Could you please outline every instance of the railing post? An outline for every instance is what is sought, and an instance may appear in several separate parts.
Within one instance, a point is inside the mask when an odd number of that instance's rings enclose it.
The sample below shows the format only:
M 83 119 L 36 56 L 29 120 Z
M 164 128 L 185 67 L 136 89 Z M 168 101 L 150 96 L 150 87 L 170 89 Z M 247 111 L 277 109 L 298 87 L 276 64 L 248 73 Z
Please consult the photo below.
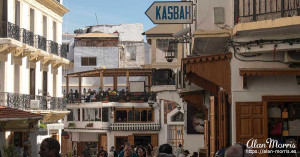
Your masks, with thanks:
M 281 0 L 281 17 L 284 17 L 285 4 L 285 0 Z

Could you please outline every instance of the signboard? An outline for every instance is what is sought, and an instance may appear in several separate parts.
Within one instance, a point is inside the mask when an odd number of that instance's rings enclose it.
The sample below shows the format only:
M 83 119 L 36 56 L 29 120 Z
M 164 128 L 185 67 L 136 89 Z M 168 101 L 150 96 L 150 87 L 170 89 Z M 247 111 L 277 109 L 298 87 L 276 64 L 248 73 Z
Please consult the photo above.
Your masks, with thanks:
M 145 82 L 143 81 L 130 81 L 130 92 L 145 92 Z
M 193 2 L 189 1 L 182 2 L 180 1 L 156 1 L 151 5 L 145 13 L 151 21 L 155 24 L 192 24 L 193 22 Z

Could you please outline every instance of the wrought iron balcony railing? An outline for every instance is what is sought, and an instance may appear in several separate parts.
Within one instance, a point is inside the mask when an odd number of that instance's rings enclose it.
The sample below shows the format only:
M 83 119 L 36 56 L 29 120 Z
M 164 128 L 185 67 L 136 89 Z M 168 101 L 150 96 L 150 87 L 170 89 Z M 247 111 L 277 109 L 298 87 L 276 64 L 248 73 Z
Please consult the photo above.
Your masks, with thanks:
M 46 47 L 47 49 L 46 45 L 46 41 L 47 41 L 45 37 L 39 35 L 35 35 L 35 48 L 36 48 L 46 51 Z
M 152 73 L 153 85 L 175 85 L 175 74 L 172 70 L 168 69 L 156 69 L 158 70 L 154 70 L 153 75 Z
M 22 42 L 25 44 L 32 46 L 34 46 L 34 33 L 28 30 L 21 28 L 22 34 Z
M 2 21 L 1 23 L 0 30 L 0 37 L 2 38 L 6 38 L 6 37 L 15 39 L 16 40 L 21 41 L 20 34 L 20 27 L 10 22 L 6 21 Z
M 147 102 L 150 95 L 150 93 L 142 92 L 137 92 L 133 93 L 122 91 L 111 91 L 101 92 L 91 91 L 93 92 L 82 94 L 82 96 L 80 98 L 79 93 L 74 93 L 70 92 L 70 93 L 67 97 L 68 103 L 90 102 L 118 102 L 122 103 L 127 102 L 139 103 L 143 103 Z
M 111 124 L 110 126 L 110 130 L 113 131 L 140 131 L 142 130 L 147 131 L 151 130 L 149 131 L 156 131 L 160 130 L 160 124 L 158 123 L 114 123 L 116 124 Z
M 66 100 L 64 100 L 64 98 L 51 97 L 43 96 L 31 95 L 15 93 L 1 92 L 0 93 L 0 105 L 18 109 L 27 110 L 65 110 L 66 108 Z M 35 105 L 32 104 L 35 103 Z
M 48 47 L 48 52 L 53 54 L 58 55 L 58 43 L 57 43 L 53 41 L 49 40 L 47 41 Z
M 68 45 L 60 45 L 60 56 L 64 58 L 67 58 L 67 55 Z
M 298 0 L 267 0 L 269 1 L 263 0 L 234 0 L 235 4 L 234 5 L 235 9 L 234 13 L 235 23 L 244 22 L 248 22 L 266 20 L 274 19 L 284 17 L 299 16 L 300 14 L 300 4 L 299 6 L 300 1 Z

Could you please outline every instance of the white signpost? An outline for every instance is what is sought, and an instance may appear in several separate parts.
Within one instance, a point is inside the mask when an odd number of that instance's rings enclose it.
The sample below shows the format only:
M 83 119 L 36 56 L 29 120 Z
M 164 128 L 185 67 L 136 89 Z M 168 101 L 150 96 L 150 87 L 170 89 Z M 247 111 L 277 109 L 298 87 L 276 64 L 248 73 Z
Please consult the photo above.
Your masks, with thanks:
M 192 24 L 193 22 L 193 3 L 190 1 L 180 2 L 182 1 L 156 1 L 151 5 L 145 13 L 151 21 L 155 24 Z

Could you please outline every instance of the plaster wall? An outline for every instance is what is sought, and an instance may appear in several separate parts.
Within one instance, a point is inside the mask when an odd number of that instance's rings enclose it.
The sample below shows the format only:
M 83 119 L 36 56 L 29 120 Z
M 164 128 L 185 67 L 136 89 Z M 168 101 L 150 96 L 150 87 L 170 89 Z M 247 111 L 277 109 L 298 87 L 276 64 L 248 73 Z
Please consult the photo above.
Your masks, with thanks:
M 196 20 L 197 18 L 196 25 L 198 26 L 193 25 L 192 30 L 192 31 L 195 30 L 196 27 L 202 30 L 223 30 L 221 29 L 224 28 L 224 25 L 226 30 L 228 25 L 230 29 L 231 27 L 232 29 L 234 21 L 233 23 L 234 11 L 233 13 L 234 7 L 234 1 L 230 1 L 210 0 L 202 0 L 200 1 L 202 2 L 198 1 L 196 6 L 197 11 Z M 216 7 L 223 7 L 224 9 L 224 24 L 214 24 L 214 8 Z M 195 1 L 197 0 L 192 0 Z M 227 11 L 230 10 L 232 11 Z
M 5 86 L 6 84 L 5 88 L 5 92 L 9 92 L 13 93 L 14 91 L 14 66 L 12 61 L 13 59 L 12 53 L 11 53 L 7 55 L 7 61 L 5 63 Z
M 14 16 L 15 10 L 15 4 L 13 0 L 8 0 L 7 3 L 7 9 L 8 13 L 7 18 L 8 22 L 15 23 L 15 19 L 14 21 L 15 18 Z
M 21 76 L 21 84 L 20 88 L 21 88 L 20 92 L 23 94 L 29 94 L 30 90 L 29 92 L 29 77 L 30 69 L 28 63 L 29 65 L 28 57 L 24 57 L 23 59 L 22 57 Z
M 145 64 L 145 47 L 144 42 L 122 42 L 120 43 L 122 48 L 119 49 L 120 53 L 120 60 L 119 67 L 121 68 L 140 67 Z M 133 59 L 131 58 L 135 56 L 135 58 Z M 133 48 L 134 46 L 134 50 Z
M 79 137 L 81 142 L 98 142 L 98 133 L 79 133 L 79 136 L 81 137 Z
M 92 26 L 91 32 L 99 31 L 105 33 L 114 33 L 116 30 L 119 34 L 119 40 L 122 41 L 144 41 L 144 37 L 142 34 L 144 30 L 143 29 L 143 24 L 141 23 L 137 23 L 133 24 L 129 24 L 111 25 L 102 25 Z
M 29 20 L 30 16 L 30 9 L 28 4 L 24 2 L 22 8 L 23 6 L 23 9 L 21 13 L 21 17 L 22 23 L 21 28 L 26 28 L 24 29 L 31 30 L 29 29 L 30 27 L 30 18 Z
M 96 47 L 75 47 L 74 50 L 74 72 L 84 71 L 88 70 L 92 70 L 95 68 L 104 68 L 102 67 L 109 68 L 118 68 L 118 56 L 119 58 L 118 51 L 118 47 L 100 47 L 102 48 Z M 81 66 L 81 57 L 97 57 L 97 61 L 96 66 Z
M 232 143 L 236 143 L 236 121 L 235 117 L 236 113 L 236 102 L 262 102 L 262 96 L 267 96 L 274 95 L 272 96 L 281 95 L 300 95 L 300 87 L 297 83 L 296 76 L 291 75 L 281 76 L 280 75 L 276 76 L 254 76 L 247 77 L 247 89 L 243 89 L 243 78 L 239 74 L 239 68 L 288 68 L 288 64 L 269 62 L 271 63 L 261 62 L 244 62 L 240 61 L 233 57 L 232 56 L 231 63 L 231 77 L 232 99 L 232 109 L 231 107 L 232 112 L 231 116 L 232 124 L 231 128 L 232 132 Z M 265 53 L 258 59 L 268 59 L 268 60 L 272 59 L 273 55 L 272 53 Z M 279 57 L 275 59 L 280 59 L 282 52 L 275 55 Z
M 0 77 L 0 92 L 4 92 L 5 88 L 4 90 L 5 86 L 5 76 L 6 78 L 5 69 L 5 62 L 4 62 L 0 60 L 0 74 L 2 74 L 2 77 Z
M 53 97 L 53 69 L 51 65 L 48 65 L 48 69 L 47 80 L 47 89 L 51 97 L 52 95 Z
M 39 94 L 38 91 L 38 90 L 42 90 L 43 89 L 42 84 L 43 86 L 43 78 L 42 80 L 43 76 L 43 72 L 41 68 L 41 64 L 40 62 L 42 61 L 40 61 L 36 63 L 36 67 L 35 70 L 36 74 L 35 78 L 36 82 L 35 89 L 36 87 L 35 92 L 35 94 L 38 95 L 41 95 L 41 93 Z

